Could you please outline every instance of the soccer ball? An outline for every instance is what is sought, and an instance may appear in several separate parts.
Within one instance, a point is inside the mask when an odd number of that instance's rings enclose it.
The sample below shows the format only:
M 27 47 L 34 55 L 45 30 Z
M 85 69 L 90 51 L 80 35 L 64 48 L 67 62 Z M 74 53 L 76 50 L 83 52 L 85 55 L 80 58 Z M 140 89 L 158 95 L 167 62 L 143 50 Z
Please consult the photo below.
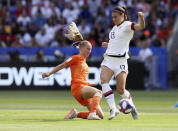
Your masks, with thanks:
M 121 99 L 118 105 L 118 107 L 120 111 L 121 112 L 125 114 L 129 114 L 132 110 L 133 109 L 133 105 L 131 103 L 129 99 Z

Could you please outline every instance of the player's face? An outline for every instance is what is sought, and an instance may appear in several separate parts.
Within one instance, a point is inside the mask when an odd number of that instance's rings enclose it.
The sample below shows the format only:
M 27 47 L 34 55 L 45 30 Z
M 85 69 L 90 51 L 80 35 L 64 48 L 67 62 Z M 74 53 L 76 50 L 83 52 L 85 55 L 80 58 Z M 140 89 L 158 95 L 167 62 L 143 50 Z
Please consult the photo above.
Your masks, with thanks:
M 86 59 L 89 55 L 90 55 L 92 47 L 90 43 L 87 43 L 82 49 L 83 54 Z
M 120 23 L 122 19 L 122 15 L 121 15 L 117 12 L 112 12 L 112 19 L 115 25 L 121 24 Z

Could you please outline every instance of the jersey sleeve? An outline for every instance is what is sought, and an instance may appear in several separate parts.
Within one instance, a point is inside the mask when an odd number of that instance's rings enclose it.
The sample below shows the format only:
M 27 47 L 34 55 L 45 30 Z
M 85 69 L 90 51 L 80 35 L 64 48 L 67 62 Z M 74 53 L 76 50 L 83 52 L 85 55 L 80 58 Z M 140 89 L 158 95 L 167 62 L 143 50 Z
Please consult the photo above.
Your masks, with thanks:
M 127 31 L 134 31 L 135 30 L 134 27 L 135 23 L 128 21 L 127 20 L 125 27 Z
M 75 56 L 72 56 L 69 58 L 65 61 L 64 61 L 67 65 L 68 66 L 69 66 L 75 63 L 77 59 Z

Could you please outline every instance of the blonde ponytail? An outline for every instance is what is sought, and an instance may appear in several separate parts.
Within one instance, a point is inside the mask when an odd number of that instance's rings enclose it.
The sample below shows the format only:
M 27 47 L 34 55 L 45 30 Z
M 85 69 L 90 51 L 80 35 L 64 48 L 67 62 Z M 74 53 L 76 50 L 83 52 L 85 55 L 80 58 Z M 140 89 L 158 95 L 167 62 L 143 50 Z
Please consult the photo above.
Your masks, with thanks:
M 67 37 L 69 39 L 74 41 L 77 42 L 83 41 L 83 37 L 79 31 L 75 23 L 73 21 L 68 27 L 67 25 L 66 31 L 65 35 L 64 33 L 65 37 Z
M 91 43 L 88 41 L 83 39 L 83 37 L 79 31 L 75 23 L 73 22 L 68 26 L 66 28 L 66 33 L 64 34 L 65 36 L 66 37 L 71 40 L 75 41 L 72 45 L 77 48 L 83 47 L 84 46 L 88 43 Z

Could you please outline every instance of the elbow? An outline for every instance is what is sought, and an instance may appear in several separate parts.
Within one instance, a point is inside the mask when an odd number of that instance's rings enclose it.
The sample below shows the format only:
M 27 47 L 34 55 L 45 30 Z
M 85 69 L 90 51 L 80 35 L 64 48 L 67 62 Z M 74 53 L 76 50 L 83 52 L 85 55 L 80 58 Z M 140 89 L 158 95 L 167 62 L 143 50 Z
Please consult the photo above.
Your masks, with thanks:
M 141 24 L 134 27 L 136 28 L 134 29 L 139 30 L 143 30 L 145 28 L 145 24 Z

